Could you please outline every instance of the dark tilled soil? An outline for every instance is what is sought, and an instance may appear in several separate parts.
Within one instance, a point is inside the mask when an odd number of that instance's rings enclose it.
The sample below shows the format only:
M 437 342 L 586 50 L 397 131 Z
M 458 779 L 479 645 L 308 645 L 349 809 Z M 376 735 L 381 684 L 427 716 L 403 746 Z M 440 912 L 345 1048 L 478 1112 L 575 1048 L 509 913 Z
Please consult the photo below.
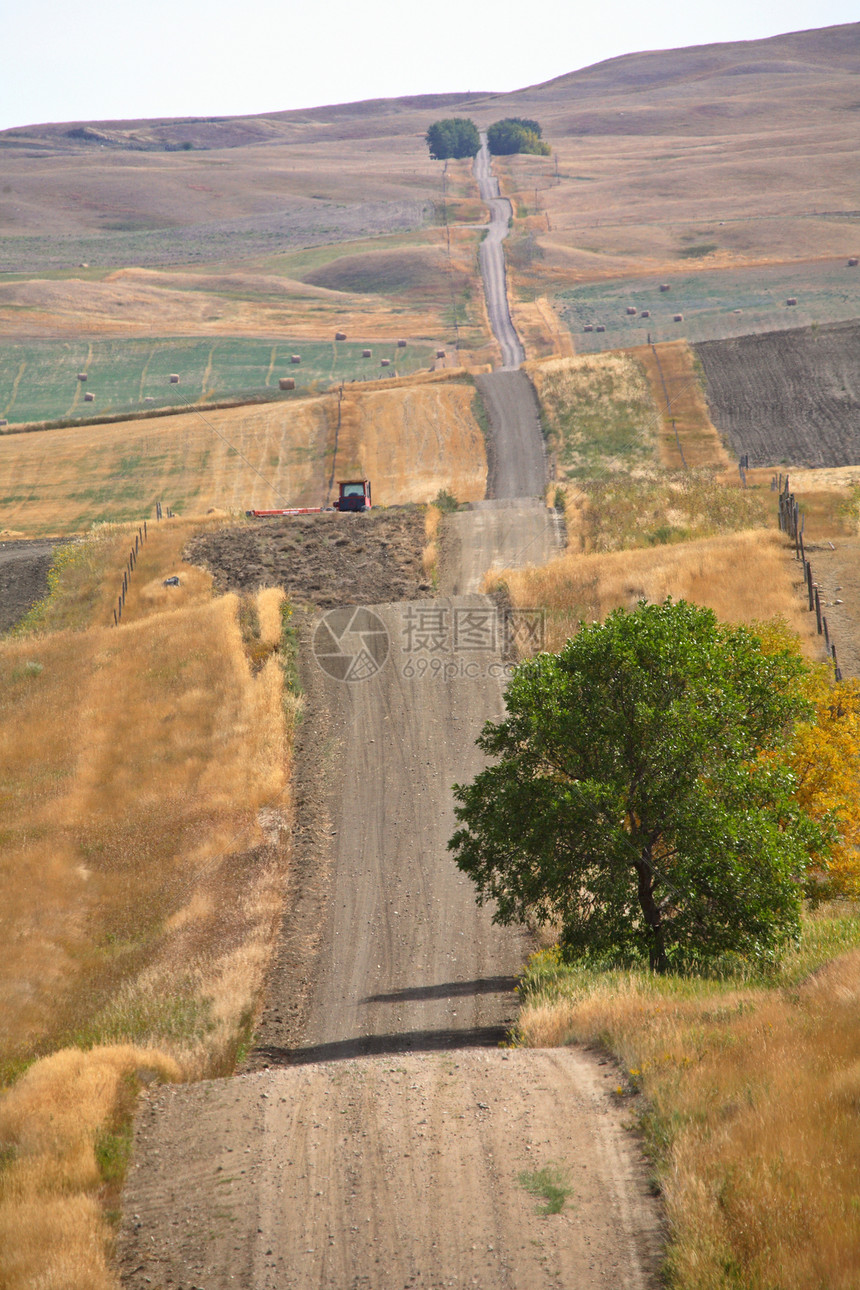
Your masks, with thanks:
M 54 543 L 38 541 L 0 541 L 0 634 L 8 632 L 47 591 L 47 576 L 51 563 Z
M 262 520 L 227 527 L 191 539 L 183 557 L 212 571 L 217 591 L 249 592 L 263 586 L 282 586 L 292 601 L 326 609 L 349 604 L 370 604 L 427 597 L 433 593 L 421 562 L 425 544 L 424 511 L 415 506 L 341 515 L 336 512 Z
M 749 454 L 751 465 L 762 466 L 789 463 L 795 466 L 832 467 L 860 463 L 860 321 L 700 343 L 694 347 L 705 371 L 707 396 L 712 419 L 738 455 Z

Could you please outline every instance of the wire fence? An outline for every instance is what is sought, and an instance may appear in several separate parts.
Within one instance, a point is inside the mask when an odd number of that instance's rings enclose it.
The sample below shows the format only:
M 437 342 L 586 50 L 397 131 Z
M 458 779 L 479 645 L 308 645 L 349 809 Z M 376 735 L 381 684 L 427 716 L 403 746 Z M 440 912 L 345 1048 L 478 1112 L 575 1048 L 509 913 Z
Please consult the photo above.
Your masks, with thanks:
M 132 575 L 135 570 L 137 564 L 139 553 L 148 537 L 148 524 L 145 519 L 134 536 L 134 545 L 130 547 L 123 572 L 121 584 L 117 599 L 117 604 L 113 608 L 113 622 L 115 627 L 120 626 Z M 163 508 L 161 502 L 157 501 L 155 505 L 156 511 L 156 521 L 166 518 L 173 518 L 173 513 L 169 507 Z
M 832 638 L 826 617 L 822 612 L 821 592 L 819 584 L 814 580 L 811 563 L 807 558 L 804 543 L 804 515 L 795 496 L 790 490 L 789 476 L 780 473 L 772 477 L 771 488 L 779 493 L 778 518 L 779 528 L 791 538 L 795 546 L 795 558 L 802 563 L 805 593 L 808 599 L 808 610 L 815 613 L 818 634 L 824 637 L 826 651 L 833 664 L 837 683 L 843 679 L 842 672 L 838 662 L 836 646 Z

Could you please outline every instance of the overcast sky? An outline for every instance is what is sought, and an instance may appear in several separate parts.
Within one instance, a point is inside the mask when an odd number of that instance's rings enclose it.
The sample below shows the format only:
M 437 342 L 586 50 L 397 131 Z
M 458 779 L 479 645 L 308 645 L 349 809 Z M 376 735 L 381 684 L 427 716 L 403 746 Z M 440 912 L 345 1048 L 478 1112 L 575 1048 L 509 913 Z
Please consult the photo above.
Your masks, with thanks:
M 689 0 L 590 0 L 541 0 L 540 4 L 511 0 L 436 0 L 418 5 L 407 0 L 319 0 L 315 3 L 280 0 L 89 0 L 0 0 L 0 46 L 4 54 L 0 83 L 0 128 L 55 121 L 247 114 L 398 95 L 471 90 L 506 91 L 524 87 L 624 53 L 755 38 L 858 20 L 855 0 L 722 0 L 720 4 L 698 5 Z

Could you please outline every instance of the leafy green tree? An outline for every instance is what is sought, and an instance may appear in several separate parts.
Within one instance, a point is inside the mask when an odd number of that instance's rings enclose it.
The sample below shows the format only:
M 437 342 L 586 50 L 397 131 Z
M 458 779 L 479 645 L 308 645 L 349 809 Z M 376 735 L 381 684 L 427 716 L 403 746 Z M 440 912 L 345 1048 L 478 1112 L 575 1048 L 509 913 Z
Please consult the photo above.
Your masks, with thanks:
M 529 153 L 541 155 L 549 155 L 550 151 L 549 145 L 541 140 L 541 128 L 538 122 L 525 118 L 506 118 L 492 124 L 487 131 L 488 145 L 490 152 L 498 156 L 520 153 Z
M 709 609 L 670 600 L 612 613 L 604 624 L 584 625 L 558 654 L 541 654 L 519 665 L 506 693 L 507 718 L 485 726 L 477 743 L 494 761 L 469 786 L 455 786 L 459 827 L 449 844 L 460 868 L 476 882 L 478 901 L 496 900 L 495 922 L 532 921 L 557 924 L 565 957 L 607 962 L 647 960 L 655 971 L 686 967 L 732 952 L 764 958 L 798 932 L 802 880 L 810 853 L 828 850 L 828 825 L 814 822 L 793 796 L 795 781 L 782 752 L 798 718 L 810 712 L 801 690 L 807 665 L 791 649 L 766 650 L 751 630 L 719 624 Z
M 425 137 L 432 159 L 440 159 L 474 157 L 480 149 L 480 136 L 474 122 L 466 118 L 448 118 L 436 122 L 428 128 Z

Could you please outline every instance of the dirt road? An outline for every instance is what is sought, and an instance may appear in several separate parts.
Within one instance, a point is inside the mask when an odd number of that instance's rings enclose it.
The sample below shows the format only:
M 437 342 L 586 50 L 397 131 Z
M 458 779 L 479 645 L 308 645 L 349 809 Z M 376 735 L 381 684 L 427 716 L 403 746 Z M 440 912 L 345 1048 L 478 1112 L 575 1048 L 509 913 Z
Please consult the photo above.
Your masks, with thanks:
M 0 541 L 0 634 L 9 630 L 48 590 L 47 576 L 51 563 L 55 543 L 39 541 L 19 540 Z
M 502 715 L 508 621 L 486 597 L 473 594 L 488 566 L 544 559 L 557 543 L 553 514 L 543 504 L 543 455 L 537 419 L 517 372 L 488 377 L 498 489 L 494 501 L 454 516 L 442 543 L 445 598 L 335 609 L 310 624 L 301 654 L 307 705 L 297 756 L 290 892 L 255 1046 L 242 1076 L 154 1092 L 139 1120 L 118 1248 L 125 1286 L 257 1290 L 384 1290 L 410 1288 L 642 1290 L 653 1285 L 660 1222 L 609 1064 L 576 1051 L 506 1051 L 498 1046 L 515 1012 L 514 976 L 530 946 L 523 933 L 496 928 L 446 850 L 454 824 L 452 784 L 470 780 L 483 764 L 473 741 L 485 721 Z M 561 1212 L 540 1215 L 532 1188 L 550 1176 L 561 1188 Z
M 494 569 L 515 568 L 546 563 L 563 545 L 562 522 L 555 512 L 547 508 L 540 499 L 514 499 L 507 501 L 491 501 L 473 504 L 473 509 L 452 514 L 446 522 L 440 558 L 440 586 L 447 594 L 458 595 L 481 590 L 486 574 Z
M 341 652 L 367 656 L 365 680 L 335 681 L 336 655 L 319 627 L 304 656 L 309 712 L 296 792 L 301 802 L 294 843 L 296 879 L 250 1071 L 237 1079 L 159 1090 L 139 1122 L 120 1247 L 126 1286 L 301 1288 L 475 1287 L 529 1290 L 574 1285 L 580 1290 L 649 1286 L 659 1235 L 657 1213 L 618 1098 L 613 1068 L 581 1053 L 506 1051 L 497 1046 L 514 1013 L 513 976 L 529 946 L 523 935 L 495 928 L 445 850 L 454 822 L 451 783 L 470 778 L 481 764 L 473 739 L 485 719 L 500 716 L 505 666 L 492 642 L 497 613 L 485 597 L 465 596 L 346 611 L 328 621 Z M 555 1170 L 570 1196 L 559 1214 L 540 1217 L 527 1184 L 545 1169 Z
M 508 305 L 505 263 L 502 242 L 507 236 L 513 213 L 511 202 L 500 196 L 498 179 L 492 175 L 486 134 L 481 134 L 482 146 L 475 159 L 474 170 L 481 198 L 488 206 L 490 213 L 490 223 L 487 234 L 480 247 L 480 262 L 488 312 L 492 329 L 501 347 L 504 370 L 517 370 L 525 359 L 525 353 L 512 322 Z

